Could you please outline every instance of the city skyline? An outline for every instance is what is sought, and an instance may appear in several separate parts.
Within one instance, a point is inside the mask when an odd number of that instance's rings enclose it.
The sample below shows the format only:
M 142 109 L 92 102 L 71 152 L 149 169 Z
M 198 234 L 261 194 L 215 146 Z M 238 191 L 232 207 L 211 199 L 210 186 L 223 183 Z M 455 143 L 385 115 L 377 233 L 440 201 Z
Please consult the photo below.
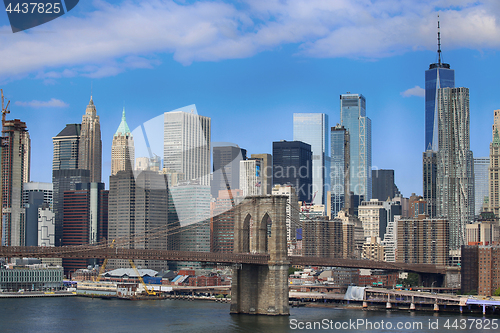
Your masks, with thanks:
M 486 129 L 491 127 L 490 115 L 500 102 L 495 99 L 495 78 L 499 73 L 496 51 L 500 44 L 495 38 L 497 28 L 488 24 L 499 14 L 492 4 L 469 3 L 456 7 L 431 2 L 416 10 L 400 3 L 394 13 L 376 5 L 365 9 L 354 1 L 345 15 L 350 18 L 361 12 L 375 19 L 371 24 L 356 20 L 352 23 L 316 23 L 313 27 L 326 29 L 309 36 L 310 28 L 299 25 L 296 37 L 277 37 L 266 45 L 262 40 L 306 19 L 297 14 L 297 2 L 269 9 L 282 20 L 274 22 L 263 14 L 266 4 L 242 5 L 204 2 L 182 6 L 169 2 L 147 5 L 113 3 L 107 7 L 89 3 L 81 4 L 64 17 L 23 33 L 1 35 L 0 53 L 4 60 L 0 67 L 3 78 L 0 85 L 11 104 L 9 118 L 25 122 L 32 138 L 32 161 L 40 161 L 30 174 L 33 181 L 50 182 L 51 166 L 45 157 L 52 155 L 52 139 L 66 124 L 79 123 L 91 93 L 101 120 L 103 179 L 108 188 L 111 163 L 111 142 L 125 102 L 128 123 L 132 129 L 161 114 L 195 103 L 200 115 L 212 118 L 212 142 L 234 142 L 251 153 L 272 153 L 272 141 L 293 140 L 293 113 L 324 113 L 329 116 L 329 128 L 341 121 L 338 95 L 348 92 L 363 94 L 367 100 L 367 111 L 372 121 L 373 166 L 382 169 L 394 169 L 396 183 L 406 198 L 413 192 L 422 194 L 421 156 L 424 139 L 424 73 L 437 59 L 437 14 L 440 13 L 442 61 L 451 64 L 456 73 L 455 85 L 470 87 L 471 131 L 471 148 L 475 156 L 487 156 L 491 139 Z M 162 39 L 154 49 L 140 41 L 141 51 L 130 50 L 121 39 L 111 48 L 105 48 L 92 55 L 86 51 L 78 57 L 73 53 L 85 44 L 91 50 L 108 37 L 107 33 L 98 34 L 90 27 L 99 15 L 111 18 L 113 10 L 125 14 L 135 11 L 143 18 L 152 8 L 161 13 L 180 15 L 180 10 L 196 14 L 194 18 L 215 28 L 219 35 L 208 41 L 211 52 L 195 38 L 187 50 Z M 322 5 L 325 12 L 338 17 L 336 5 L 325 3 L 309 4 L 312 9 Z M 240 14 L 251 20 L 246 23 L 258 38 L 246 31 L 234 17 Z M 37 59 L 30 58 L 30 51 L 23 57 L 23 42 L 37 49 Z M 200 17 L 199 7 L 227 9 Z M 387 37 L 394 30 L 398 30 L 391 42 L 376 44 L 380 37 Z M 173 37 L 180 32 L 161 25 L 159 31 Z M 54 36 L 76 39 L 62 46 L 54 41 Z M 0 16 L 0 28 L 8 32 L 7 16 Z M 412 31 L 405 25 L 396 25 L 401 19 L 411 18 Z M 253 49 L 245 51 L 247 38 L 257 42 Z M 484 20 L 484 25 L 474 24 L 471 20 L 478 15 Z M 391 16 L 388 20 L 379 20 L 378 12 Z M 310 19 L 323 15 L 314 11 L 307 14 Z M 387 149 L 387 145 L 400 145 L 396 151 Z M 215 55 L 215 45 L 226 51 Z M 145 36 L 147 29 L 139 29 L 138 35 Z M 219 18 L 229 24 L 215 25 Z M 412 9 L 418 11 L 417 17 L 411 16 Z M 292 14 L 288 19 L 280 12 Z M 387 123 L 395 124 L 388 131 Z M 255 22 L 262 20 L 262 28 Z M 351 38 L 358 42 L 349 44 Z M 232 27 L 233 22 L 241 31 Z M 161 20 L 150 20 L 159 24 Z

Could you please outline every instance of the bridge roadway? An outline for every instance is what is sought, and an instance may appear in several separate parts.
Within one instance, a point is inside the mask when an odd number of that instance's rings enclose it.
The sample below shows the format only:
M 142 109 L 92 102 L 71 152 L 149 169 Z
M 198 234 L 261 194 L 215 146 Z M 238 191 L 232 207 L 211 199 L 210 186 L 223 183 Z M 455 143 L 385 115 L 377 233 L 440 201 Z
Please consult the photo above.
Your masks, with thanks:
M 33 246 L 26 247 L 10 246 L 0 246 L 0 257 L 5 257 L 9 258 L 18 257 L 27 257 L 44 258 L 48 257 L 57 258 L 87 258 L 130 259 L 155 260 L 208 262 L 226 264 L 260 264 L 264 265 L 269 263 L 270 254 L 246 254 L 207 252 L 174 251 L 162 250 L 129 249 L 121 248 L 106 248 L 90 246 L 37 247 Z M 418 273 L 445 274 L 445 267 L 427 264 L 390 263 L 381 261 L 348 259 L 343 259 L 320 257 L 296 256 L 288 256 L 291 265 L 334 267 L 376 269 L 409 271 Z

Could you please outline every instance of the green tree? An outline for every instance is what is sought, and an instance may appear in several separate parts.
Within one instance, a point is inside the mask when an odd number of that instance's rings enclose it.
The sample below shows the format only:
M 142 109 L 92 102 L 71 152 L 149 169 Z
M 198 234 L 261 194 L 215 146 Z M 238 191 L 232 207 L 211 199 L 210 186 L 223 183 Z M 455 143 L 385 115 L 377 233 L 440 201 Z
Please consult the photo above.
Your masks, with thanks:
M 496 289 L 493 295 L 494 296 L 500 296 L 500 287 L 497 289 Z

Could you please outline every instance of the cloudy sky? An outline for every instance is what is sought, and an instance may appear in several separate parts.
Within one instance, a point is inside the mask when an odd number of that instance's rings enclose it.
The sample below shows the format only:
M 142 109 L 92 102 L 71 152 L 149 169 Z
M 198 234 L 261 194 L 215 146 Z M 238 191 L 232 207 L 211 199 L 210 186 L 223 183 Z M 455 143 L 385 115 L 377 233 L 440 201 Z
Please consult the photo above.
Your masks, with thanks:
M 233 142 L 253 153 L 271 153 L 273 140 L 292 140 L 293 112 L 320 112 L 328 114 L 331 127 L 339 121 L 339 95 L 347 92 L 364 94 L 367 101 L 367 114 L 372 120 L 373 165 L 379 168 L 395 169 L 397 184 L 406 197 L 414 192 L 422 195 L 421 174 L 421 158 L 424 148 L 424 73 L 430 64 L 437 61 L 437 16 L 440 14 L 443 58 L 455 70 L 456 86 L 470 87 L 471 129 L 471 148 L 476 158 L 488 155 L 494 109 L 500 108 L 499 80 L 500 74 L 500 28 L 496 22 L 500 15 L 499 1 L 429 0 L 416 2 L 408 0 L 288 0 L 190 1 L 82 1 L 69 13 L 48 23 L 23 32 L 12 33 L 6 13 L 0 14 L 0 87 L 11 104 L 11 117 L 26 121 L 32 140 L 32 159 L 31 180 L 51 182 L 52 139 L 68 123 L 79 123 L 92 93 L 101 121 L 103 145 L 103 180 L 108 183 L 110 168 L 112 135 L 120 123 L 122 108 L 126 107 L 128 126 L 132 129 L 165 112 L 195 103 L 199 114 L 212 117 L 212 140 Z

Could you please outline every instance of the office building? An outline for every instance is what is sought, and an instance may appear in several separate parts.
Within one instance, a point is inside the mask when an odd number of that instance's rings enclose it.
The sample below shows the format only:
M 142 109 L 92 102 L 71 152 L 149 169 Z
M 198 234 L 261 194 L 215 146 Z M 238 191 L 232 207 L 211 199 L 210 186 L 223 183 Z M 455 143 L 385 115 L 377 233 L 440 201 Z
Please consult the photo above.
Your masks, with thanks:
M 240 189 L 240 161 L 243 161 L 247 159 L 246 150 L 238 147 L 239 146 L 226 146 L 221 146 L 213 147 L 213 178 L 211 186 L 211 194 L 215 199 L 221 190 L 226 191 L 228 185 L 231 190 Z
M 300 141 L 284 141 L 273 142 L 273 185 L 291 185 L 295 187 L 296 192 L 299 201 L 311 202 L 313 196 L 312 185 L 312 154 L 310 145 Z
M 76 184 L 76 190 L 64 191 L 63 212 L 63 232 L 62 245 L 67 246 L 90 245 L 106 240 L 108 235 L 108 197 L 109 191 L 105 190 L 104 183 L 84 183 L 82 184 Z M 96 264 L 95 259 L 63 258 L 63 265 L 66 276 L 71 271 L 78 269 L 86 268 L 88 264 Z
M 78 156 L 79 162 L 78 169 L 90 170 L 90 182 L 94 182 L 98 183 L 101 182 L 102 156 L 102 147 L 100 127 L 99 117 L 96 113 L 96 108 L 93 101 L 92 96 L 86 108 L 85 114 L 82 116 L 82 120 L 79 144 Z
M 251 196 L 262 195 L 262 185 L 263 181 L 261 159 L 251 159 L 247 160 L 240 160 L 240 188 L 242 191 L 244 196 Z
M 273 183 L 273 174 L 272 170 L 273 162 L 271 154 L 251 154 L 251 158 L 256 159 L 260 159 L 261 161 L 262 186 L 262 195 L 270 195 L 272 191 Z
M 437 194 L 436 190 L 437 176 L 437 152 L 430 150 L 428 150 L 423 153 L 423 198 L 427 203 L 427 214 L 430 217 L 436 217 L 436 206 Z
M 448 265 L 449 247 L 449 233 L 451 228 L 447 219 L 441 218 L 429 218 L 423 213 L 416 218 L 406 219 L 408 218 L 400 219 L 397 223 L 397 261 L 401 262 L 419 264 L 427 264 Z
M 369 201 L 363 201 L 358 208 L 358 216 L 362 223 L 364 231 L 364 237 L 367 238 L 372 237 L 379 238 L 383 238 L 386 232 L 387 222 L 387 211 L 384 205 L 385 201 L 380 201 L 376 199 L 372 199 Z
M 111 175 L 115 175 L 119 171 L 129 171 L 134 170 L 135 153 L 133 136 L 131 133 L 127 123 L 125 113 L 125 107 L 122 113 L 122 118 L 118 128 L 113 137 L 112 144 L 111 169 Z
M 53 183 L 37 182 L 31 182 L 33 181 L 23 184 L 23 204 L 27 204 L 28 200 L 29 193 L 34 192 L 41 192 L 43 195 L 43 199 L 44 203 L 48 204 L 51 209 L 53 205 Z
M 164 113 L 164 169 L 182 174 L 183 179 L 188 181 L 197 180 L 201 186 L 210 186 L 210 153 L 211 131 L 211 119 L 197 114 L 195 105 L 191 105 L 174 111 Z
M 470 125 L 469 102 L 469 88 L 440 88 L 437 96 L 439 116 L 439 149 L 437 153 L 436 215 L 448 219 L 450 226 L 450 250 L 459 250 L 461 246 L 465 244 L 465 225 L 474 220 L 474 192 L 473 159 L 470 143 L 469 129 Z
M 122 240 L 132 239 L 133 241 L 119 244 L 119 247 L 134 249 L 150 249 L 167 250 L 168 230 L 168 203 L 167 180 L 166 175 L 151 171 L 143 171 L 135 173 L 128 171 L 119 171 L 114 175 L 110 176 L 108 219 L 108 242 L 113 239 Z M 156 270 L 160 270 L 166 267 L 166 262 L 154 260 L 135 260 L 136 265 Z M 130 263 L 126 260 L 108 260 L 109 268 L 128 268 Z
M 400 194 L 395 182 L 394 170 L 377 169 L 371 171 L 372 183 L 372 198 L 377 199 L 381 201 L 385 201 L 393 198 Z
M 364 96 L 360 94 L 351 94 L 349 93 L 340 95 L 340 108 L 341 124 L 349 131 L 350 137 L 350 191 L 359 197 L 359 202 L 371 200 L 372 196 L 371 161 L 372 157 L 371 144 L 371 119 L 366 116 L 366 100 Z
M 38 241 L 37 246 L 46 246 L 48 247 L 55 246 L 55 217 L 53 211 L 46 205 L 41 205 L 43 206 L 38 208 Z
M 210 204 L 210 214 L 211 218 L 210 223 L 210 252 L 221 252 L 232 253 L 234 248 L 234 232 L 235 214 L 232 208 L 239 204 L 244 197 L 242 191 L 238 189 L 229 191 L 225 190 L 221 190 L 215 199 Z
M 338 124 L 334 127 L 331 127 L 331 145 L 330 158 L 331 162 L 330 169 L 330 180 L 331 182 L 329 194 L 329 200 L 327 204 L 327 214 L 332 217 L 336 217 L 337 215 L 344 207 L 349 208 L 350 206 L 349 202 L 350 194 L 349 184 L 350 176 L 349 170 L 350 160 L 350 137 L 349 133 L 344 126 Z
M 23 206 L 25 209 L 25 242 L 26 246 L 38 246 L 38 231 L 39 227 L 38 223 L 39 219 L 39 209 L 44 203 L 46 207 L 51 208 L 53 201 L 53 190 L 52 183 L 28 182 L 23 185 Z
M 301 141 L 311 145 L 312 159 L 312 190 L 315 196 L 313 200 L 313 204 L 326 204 L 326 193 L 329 189 L 324 186 L 329 185 L 328 136 L 328 115 L 321 113 L 293 113 L 293 141 Z
M 2 220 L 2 245 L 7 246 L 23 246 L 25 243 L 25 223 L 23 203 L 23 187 L 24 183 L 29 182 L 30 168 L 30 139 L 26 124 L 18 119 L 5 121 L 2 132 L 2 197 L 3 201 Z
M 369 259 L 370 260 L 383 261 L 385 257 L 384 251 L 385 251 L 384 245 L 382 245 L 380 237 L 369 236 L 363 244 L 363 258 Z
M 475 201 L 474 210 L 475 216 L 479 216 L 482 210 L 485 200 L 485 198 L 488 203 L 489 189 L 489 182 L 488 178 L 489 172 L 489 157 L 482 157 L 478 158 L 474 158 L 474 191 L 475 191 L 474 195 Z M 489 207 L 486 206 L 485 208 L 488 210 Z
M 294 187 L 290 185 L 275 185 L 272 191 L 272 195 L 282 195 L 287 196 L 286 216 L 287 236 L 287 242 L 296 241 L 296 230 L 301 227 L 300 222 L 300 214 L 298 198 L 296 191 Z
M 53 209 L 55 216 L 55 242 L 56 246 L 62 246 L 63 228 L 63 203 L 65 191 L 76 190 L 76 184 L 81 183 L 90 183 L 90 170 L 83 169 L 79 167 L 79 156 L 81 124 L 68 124 L 57 136 L 53 137 L 53 166 L 52 170 L 53 196 Z
M 451 69 L 449 64 L 442 62 L 441 55 L 439 21 L 438 24 L 438 62 L 430 64 L 428 69 L 425 73 L 425 144 L 424 149 L 436 152 L 439 150 L 439 141 L 438 137 L 439 119 L 438 105 L 436 102 L 439 89 L 448 87 L 453 88 L 455 87 L 455 79 L 454 70 Z

